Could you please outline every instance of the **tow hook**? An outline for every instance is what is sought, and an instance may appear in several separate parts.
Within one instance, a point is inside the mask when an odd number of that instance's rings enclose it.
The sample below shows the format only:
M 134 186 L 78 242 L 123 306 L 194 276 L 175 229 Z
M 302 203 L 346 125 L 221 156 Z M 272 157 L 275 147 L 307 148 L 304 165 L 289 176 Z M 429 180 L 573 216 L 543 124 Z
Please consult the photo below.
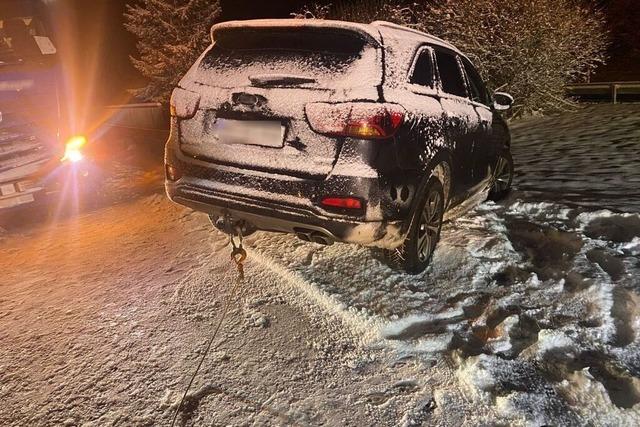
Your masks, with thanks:
M 247 253 L 243 246 L 243 235 L 244 221 L 234 221 L 230 214 L 228 212 L 221 218 L 223 222 L 222 227 L 228 233 L 230 242 L 232 246 L 231 259 L 235 262 L 238 273 L 238 278 L 240 281 L 244 280 L 244 263 L 247 257 Z M 236 235 L 238 239 L 238 243 L 236 245 Z
M 243 220 L 237 220 L 232 217 L 231 213 L 227 211 L 221 216 L 216 217 L 214 216 L 209 216 L 213 226 L 224 233 L 228 235 L 232 235 L 237 236 L 240 232 L 244 235 L 248 235 L 255 231 L 252 225 Z

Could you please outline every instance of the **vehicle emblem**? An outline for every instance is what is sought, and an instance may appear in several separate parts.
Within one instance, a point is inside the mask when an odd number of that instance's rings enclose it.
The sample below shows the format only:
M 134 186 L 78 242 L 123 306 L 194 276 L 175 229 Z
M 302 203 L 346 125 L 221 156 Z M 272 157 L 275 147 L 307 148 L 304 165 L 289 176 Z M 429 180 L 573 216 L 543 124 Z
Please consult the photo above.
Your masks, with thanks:
M 250 107 L 254 107 L 259 106 L 266 102 L 266 98 L 262 96 L 248 93 L 234 93 L 232 96 L 232 100 L 234 104 L 239 104 Z

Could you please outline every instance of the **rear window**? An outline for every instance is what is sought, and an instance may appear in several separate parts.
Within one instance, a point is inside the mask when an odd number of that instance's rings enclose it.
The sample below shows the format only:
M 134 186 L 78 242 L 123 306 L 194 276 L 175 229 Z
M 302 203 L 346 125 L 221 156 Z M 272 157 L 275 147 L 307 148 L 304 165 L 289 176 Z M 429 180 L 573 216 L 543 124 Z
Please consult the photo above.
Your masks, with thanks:
M 368 44 L 358 34 L 347 31 L 310 28 L 291 28 L 289 29 L 235 29 L 217 33 L 215 43 L 205 56 L 199 66 L 199 71 L 203 72 L 201 78 L 206 77 L 210 84 L 222 87 L 230 87 L 249 84 L 249 77 L 272 74 L 300 76 L 315 80 L 311 85 L 325 86 L 349 79 L 353 80 L 352 85 L 378 84 L 381 77 L 381 67 L 377 67 L 377 59 L 376 49 Z

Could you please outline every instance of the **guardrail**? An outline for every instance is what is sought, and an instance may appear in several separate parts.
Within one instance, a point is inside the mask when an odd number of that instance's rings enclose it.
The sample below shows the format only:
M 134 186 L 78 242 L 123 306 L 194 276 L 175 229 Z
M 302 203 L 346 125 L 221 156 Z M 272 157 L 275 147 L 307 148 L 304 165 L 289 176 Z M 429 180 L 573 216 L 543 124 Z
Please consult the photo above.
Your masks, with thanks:
M 106 125 L 112 127 L 130 129 L 144 131 L 154 131 L 165 130 L 168 128 L 169 120 L 167 113 L 161 103 L 139 103 L 135 104 L 110 105 L 105 107 L 108 114 Z
M 640 101 L 640 81 L 630 81 L 628 82 L 600 82 L 575 84 L 567 85 L 566 88 L 567 95 L 583 99 L 607 99 L 615 104 L 623 100 L 627 100 Z
M 104 124 L 104 132 L 101 136 L 109 139 L 110 143 L 115 144 L 130 144 L 141 146 L 162 147 L 166 141 L 169 133 L 169 126 L 170 120 L 168 110 L 159 103 L 140 103 L 134 104 L 111 105 L 103 108 L 106 113 L 106 120 Z

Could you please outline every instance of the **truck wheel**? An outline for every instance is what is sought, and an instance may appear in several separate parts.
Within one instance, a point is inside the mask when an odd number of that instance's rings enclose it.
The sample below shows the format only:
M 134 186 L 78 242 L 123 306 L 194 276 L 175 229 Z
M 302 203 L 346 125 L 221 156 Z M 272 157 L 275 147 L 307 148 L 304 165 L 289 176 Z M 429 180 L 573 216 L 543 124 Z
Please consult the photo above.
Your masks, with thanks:
M 494 173 L 494 181 L 488 195 L 488 200 L 494 201 L 498 201 L 504 198 L 510 191 L 514 173 L 514 166 L 512 157 L 509 151 L 505 151 L 499 155 Z
M 408 233 L 407 237 L 401 246 L 392 250 L 385 250 L 385 257 L 390 265 L 394 268 L 403 270 L 410 274 L 418 274 L 424 271 L 431 260 L 434 251 L 439 240 L 444 211 L 444 193 L 442 183 L 435 177 L 431 177 L 427 184 L 425 193 L 419 203 Z

